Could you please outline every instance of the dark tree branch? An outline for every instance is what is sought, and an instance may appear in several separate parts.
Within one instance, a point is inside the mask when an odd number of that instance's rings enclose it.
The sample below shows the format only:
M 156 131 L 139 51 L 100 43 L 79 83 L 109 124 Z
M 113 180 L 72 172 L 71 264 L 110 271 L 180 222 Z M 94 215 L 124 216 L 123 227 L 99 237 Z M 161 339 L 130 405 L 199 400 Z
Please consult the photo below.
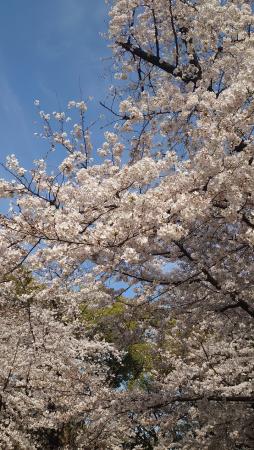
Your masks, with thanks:
M 224 312 L 230 309 L 240 308 L 244 310 L 246 312 L 252 317 L 254 318 L 254 310 L 247 302 L 243 300 L 239 300 L 237 303 L 229 304 L 219 308 L 218 311 L 220 312 Z
M 237 153 L 239 153 L 243 151 L 247 146 L 247 143 L 242 139 L 240 143 L 236 146 L 235 146 L 233 151 Z
M 254 229 L 254 224 L 252 224 L 252 223 L 245 214 L 242 216 L 242 221 L 246 223 L 247 225 L 253 229 Z
M 172 75 L 174 75 L 174 70 L 175 72 L 176 67 L 162 60 L 158 57 L 153 54 L 143 50 L 141 48 L 134 46 L 130 43 L 128 42 L 126 43 L 117 41 L 116 44 L 120 46 L 124 49 L 129 52 L 134 56 L 136 56 L 149 63 Z
M 197 69 L 197 73 L 194 75 L 189 75 L 181 70 L 180 69 L 176 71 L 177 67 L 178 66 L 172 65 L 151 53 L 133 45 L 129 42 L 124 42 L 116 41 L 116 44 L 132 54 L 134 57 L 136 56 L 168 73 L 177 78 L 181 78 L 185 83 L 193 82 L 195 86 L 198 80 L 202 79 L 202 71 L 196 54 L 194 51 L 192 60 L 190 60 L 190 64 L 195 66 Z
M 186 396 L 178 396 L 170 399 L 170 400 L 157 404 L 152 405 L 148 407 L 149 409 L 153 408 L 162 408 L 170 404 L 177 403 L 181 403 L 196 402 L 207 399 L 206 400 L 208 401 L 219 402 L 225 403 L 223 402 L 251 403 L 250 404 L 254 403 L 254 396 L 243 396 L 245 395 L 238 396 L 234 395 L 230 396 L 212 395 L 208 396 L 202 395 L 198 396 Z
M 218 282 L 209 271 L 207 268 L 203 267 L 201 269 L 202 273 L 206 276 L 207 281 L 217 289 L 215 290 L 220 290 L 221 288 Z M 177 241 L 173 241 L 176 246 L 180 249 L 184 256 L 186 256 L 188 260 L 192 262 L 197 263 L 197 261 L 193 258 L 189 252 L 184 246 L 181 242 Z
M 155 39 L 156 47 L 156 56 L 159 60 L 160 57 L 160 54 L 159 39 L 158 27 L 157 26 L 156 18 L 154 9 L 152 9 L 153 20 L 154 24 Z
M 176 56 L 176 66 L 178 65 L 179 55 L 179 51 L 178 40 L 175 26 L 173 14 L 172 7 L 172 2 L 173 1 L 169 0 L 169 5 L 170 15 L 172 30 L 174 37 L 175 42 Z

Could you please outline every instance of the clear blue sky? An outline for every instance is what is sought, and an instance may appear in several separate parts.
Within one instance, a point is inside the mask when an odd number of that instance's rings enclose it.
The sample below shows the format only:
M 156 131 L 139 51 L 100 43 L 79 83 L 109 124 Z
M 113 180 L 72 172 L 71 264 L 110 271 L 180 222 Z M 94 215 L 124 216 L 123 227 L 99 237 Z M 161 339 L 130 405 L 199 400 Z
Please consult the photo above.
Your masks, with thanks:
M 103 112 L 99 106 L 99 101 L 104 99 L 111 81 L 108 69 L 111 63 L 109 59 L 102 62 L 101 58 L 110 58 L 110 51 L 107 47 L 108 42 L 98 34 L 107 30 L 107 9 L 103 0 L 2 0 L 0 8 L 0 162 L 4 162 L 6 154 L 15 153 L 24 165 L 29 168 L 33 159 L 40 157 L 48 148 L 32 135 L 38 128 L 34 122 L 37 120 L 36 111 L 33 103 L 34 99 L 40 99 L 42 107 L 45 111 L 61 110 L 69 100 L 79 99 L 79 79 L 84 97 L 93 96 L 94 100 L 89 113 L 91 120 Z M 99 147 L 101 139 L 100 133 L 94 132 L 94 141 Z

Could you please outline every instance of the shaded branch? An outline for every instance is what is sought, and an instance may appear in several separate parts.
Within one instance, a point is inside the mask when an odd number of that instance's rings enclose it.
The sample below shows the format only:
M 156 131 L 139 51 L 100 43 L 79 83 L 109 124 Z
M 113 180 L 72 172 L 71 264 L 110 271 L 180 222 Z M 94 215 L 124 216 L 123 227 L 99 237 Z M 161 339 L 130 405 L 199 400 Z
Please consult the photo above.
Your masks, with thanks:
M 250 404 L 254 403 L 254 396 L 247 396 L 241 395 L 237 396 L 235 395 L 229 396 L 213 395 L 209 396 L 202 395 L 198 396 L 181 396 L 183 397 L 178 396 L 170 399 L 170 400 L 158 404 L 152 405 L 148 407 L 149 409 L 156 408 L 161 408 L 174 403 L 180 403 L 197 402 L 203 400 L 211 401 L 216 402 L 231 402 L 250 403 Z
M 172 4 L 171 0 L 169 0 L 170 19 L 171 21 L 172 30 L 174 37 L 175 42 L 176 56 L 176 66 L 178 65 L 179 55 L 179 51 L 178 40 L 175 25 L 173 15 L 172 8 Z
M 160 58 L 149 52 L 147 52 L 138 47 L 132 45 L 132 44 L 128 42 L 126 43 L 117 41 L 116 44 L 120 46 L 124 49 L 129 52 L 134 56 L 136 56 L 147 62 L 151 64 L 172 75 L 177 76 L 174 73 L 176 66 L 170 64 L 165 61 L 161 60 Z
M 243 300 L 240 300 L 236 303 L 230 304 L 219 308 L 218 311 L 220 312 L 224 312 L 230 309 L 240 308 L 244 310 L 246 312 L 252 317 L 254 318 L 254 310 L 247 302 Z

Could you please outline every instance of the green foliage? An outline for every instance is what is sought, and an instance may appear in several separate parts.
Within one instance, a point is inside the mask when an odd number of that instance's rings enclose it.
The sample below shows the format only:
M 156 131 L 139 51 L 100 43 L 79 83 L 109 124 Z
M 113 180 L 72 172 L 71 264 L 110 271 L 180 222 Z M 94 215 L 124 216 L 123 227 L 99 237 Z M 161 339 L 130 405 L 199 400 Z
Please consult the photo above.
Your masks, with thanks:
M 99 324 L 101 320 L 101 319 L 109 317 L 121 315 L 124 312 L 125 308 L 124 304 L 119 301 L 116 301 L 113 305 L 104 307 L 96 308 L 90 308 L 85 305 L 84 304 L 81 308 L 81 312 L 84 319 L 87 323 L 87 324 L 91 326 L 95 326 Z
M 115 387 L 122 386 L 131 389 L 135 386 L 144 389 L 148 389 L 148 385 L 152 379 L 150 372 L 154 368 L 156 359 L 156 347 L 155 343 L 147 342 L 145 338 L 145 331 L 150 322 L 154 320 L 146 310 L 146 314 L 139 317 L 135 310 L 128 310 L 123 298 L 119 297 L 116 302 L 109 306 L 101 307 L 90 307 L 85 304 L 82 305 L 81 314 L 88 330 L 92 333 L 101 335 L 103 339 L 115 344 L 119 349 L 124 351 L 124 355 L 121 363 L 112 359 L 108 362 L 113 374 L 113 383 Z
M 28 295 L 38 291 L 38 290 L 42 289 L 42 287 L 35 279 L 32 274 L 28 269 L 24 268 L 23 268 L 21 269 L 20 269 L 14 273 L 7 276 L 5 280 L 7 282 L 12 282 L 14 285 L 14 291 L 17 297 L 21 295 L 27 294 Z
M 100 307 L 90 307 L 84 304 L 82 305 L 81 310 L 81 314 L 84 321 L 88 330 L 93 333 L 100 334 L 106 341 L 115 343 L 118 339 L 119 331 L 115 328 L 114 324 L 119 322 L 123 324 L 123 316 L 125 309 L 125 305 L 118 300 L 110 306 Z

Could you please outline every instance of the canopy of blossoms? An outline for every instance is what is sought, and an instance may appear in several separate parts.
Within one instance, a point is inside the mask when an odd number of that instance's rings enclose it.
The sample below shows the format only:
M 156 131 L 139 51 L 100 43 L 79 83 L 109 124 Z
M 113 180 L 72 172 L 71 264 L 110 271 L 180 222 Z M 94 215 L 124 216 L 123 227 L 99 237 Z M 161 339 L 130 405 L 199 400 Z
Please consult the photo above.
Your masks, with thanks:
M 61 147 L 64 159 L 52 175 L 47 169 L 47 160 L 35 161 L 31 171 L 21 167 L 14 154 L 8 157 L 5 165 L 7 176 L 0 181 L 0 196 L 10 200 L 9 212 L 0 214 L 0 335 L 0 442 L 3 449 L 51 449 L 114 450 L 121 449 L 194 450 L 205 449 L 244 450 L 253 448 L 253 379 L 254 257 L 253 164 L 254 24 L 253 1 L 181 0 L 111 0 L 110 5 L 109 38 L 112 48 L 116 81 L 104 106 L 112 115 L 115 125 L 107 131 L 100 149 L 93 148 L 86 118 L 87 103 L 70 101 L 66 112 L 45 113 L 35 101 L 43 124 L 41 136 L 48 140 L 51 151 Z M 73 126 L 69 115 L 79 116 Z

